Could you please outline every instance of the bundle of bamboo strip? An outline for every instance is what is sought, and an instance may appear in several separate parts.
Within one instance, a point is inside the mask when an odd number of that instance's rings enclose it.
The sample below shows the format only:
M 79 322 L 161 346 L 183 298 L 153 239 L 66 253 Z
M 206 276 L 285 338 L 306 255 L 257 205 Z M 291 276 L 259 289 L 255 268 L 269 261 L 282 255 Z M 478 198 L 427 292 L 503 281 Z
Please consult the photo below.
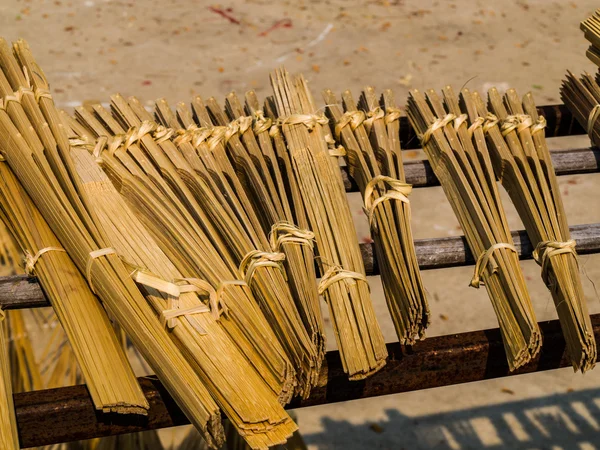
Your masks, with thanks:
M 595 366 L 597 353 L 595 339 L 579 273 L 578 259 L 575 249 L 575 242 L 571 237 L 553 165 L 544 135 L 545 119 L 539 116 L 531 92 L 521 99 L 514 89 L 509 89 L 502 98 L 496 89 L 488 91 L 488 102 L 493 115 L 489 113 L 483 101 L 478 95 L 463 91 L 462 99 L 472 123 L 480 117 L 487 118 L 483 124 L 490 147 L 494 168 L 498 177 L 510 196 L 525 226 L 530 240 L 535 247 L 534 258 L 542 268 L 542 277 L 547 287 L 551 291 L 566 342 L 569 356 L 574 369 L 584 372 Z
M 315 113 L 316 108 L 305 81 L 301 76 L 293 80 L 285 70 L 278 70 L 271 78 L 279 121 L 290 157 L 292 173 L 288 173 L 288 178 L 294 177 L 300 189 L 310 228 L 314 232 L 317 244 L 319 266 L 322 277 L 319 286 L 319 293 L 324 295 L 329 308 L 344 369 L 352 380 L 363 379 L 382 368 L 386 363 L 387 352 L 381 331 L 373 309 L 355 228 L 353 223 L 341 177 L 337 157 L 339 153 L 330 154 L 328 143 L 332 140 L 327 118 Z
M 29 113 L 20 119 L 28 119 L 26 126 L 35 131 L 41 144 L 27 141 L 6 111 L 0 109 L 0 138 L 3 143 L 2 156 L 16 175 L 35 205 L 81 273 L 85 275 L 92 292 L 96 292 L 110 313 L 127 333 L 193 424 L 197 427 L 212 446 L 220 445 L 223 435 L 218 407 L 168 332 L 164 328 L 130 276 L 130 272 L 107 244 L 105 237 L 95 224 L 84 191 L 70 155 L 69 141 L 48 89 L 48 84 L 42 71 L 36 64 L 26 43 L 22 41 L 16 42 L 13 55 L 3 39 L 0 43 L 0 66 L 16 95 L 10 99 L 10 103 L 23 105 Z M 10 188 L 19 191 L 14 183 Z
M 560 90 L 561 94 L 561 99 L 573 114 L 576 119 L 584 128 L 587 132 L 593 145 L 599 147 L 600 143 L 600 81 L 588 73 L 583 73 L 579 79 L 572 72 L 568 71 L 565 79 L 562 83 Z
M 314 274 L 314 261 L 310 257 L 311 233 L 300 230 L 287 222 L 277 220 L 284 212 L 273 182 L 267 175 L 266 163 L 260 164 L 261 153 L 253 133 L 251 116 L 240 116 L 229 124 L 215 99 L 208 100 L 209 110 L 198 96 L 194 101 L 195 110 L 208 126 L 199 128 L 192 120 L 192 113 L 181 102 L 177 108 L 180 124 L 185 127 L 174 141 L 188 161 L 178 163 L 178 169 L 203 208 L 208 212 L 229 248 L 234 261 L 246 275 L 246 280 L 251 287 L 284 346 L 290 359 L 297 369 L 297 385 L 296 394 L 306 398 L 317 381 L 324 352 L 324 339 L 315 326 L 318 303 L 315 278 L 308 278 L 310 273 Z M 270 230 L 274 226 L 275 235 L 288 234 L 309 247 L 309 252 L 302 252 L 302 245 L 286 246 L 292 259 L 276 244 L 269 243 L 266 229 Z M 178 121 L 163 99 L 157 102 L 157 115 L 165 126 L 177 127 Z M 294 300 L 285 279 L 291 275 L 294 292 L 307 293 L 308 298 Z M 234 95 L 228 98 L 228 106 L 240 114 L 244 111 Z M 292 267 L 290 273 L 278 270 L 282 261 L 287 261 L 286 269 Z
M 410 92 L 407 109 L 409 120 L 420 136 L 423 147 L 465 234 L 469 246 L 477 261 L 471 286 L 478 288 L 482 279 L 489 293 L 500 327 L 510 371 L 525 364 L 540 351 L 541 337 L 514 245 L 499 196 L 493 170 L 480 121 L 472 117 L 473 125 L 467 126 L 467 115 L 460 112 L 459 100 L 449 86 L 443 90 L 445 106 L 434 90 L 427 90 L 426 97 L 416 89 Z
M 317 352 L 316 364 L 312 372 L 318 374 L 325 351 L 324 328 L 316 280 L 313 245 L 314 235 L 308 228 L 308 223 L 301 202 L 296 209 L 299 197 L 297 193 L 292 194 L 290 190 L 298 188 L 290 184 L 287 188 L 269 133 L 273 122 L 264 116 L 255 93 L 251 91 L 245 95 L 246 103 L 245 110 L 235 93 L 230 93 L 226 100 L 226 112 L 232 123 L 226 124 L 218 104 L 213 97 L 207 103 L 209 114 L 204 123 L 211 119 L 220 126 L 228 126 L 235 129 L 239 126 L 238 139 L 227 139 L 228 155 L 236 173 L 241 175 L 242 185 L 253 207 L 245 206 L 248 216 L 257 216 L 262 221 L 264 234 L 269 236 L 271 251 L 276 253 L 283 252 L 286 257 L 284 262 L 289 283 L 300 316 Z M 205 116 L 206 111 L 199 96 L 193 102 L 196 115 Z M 178 104 L 178 114 L 183 126 L 183 122 L 182 105 Z M 240 198 L 244 198 L 244 193 L 239 193 Z
M 27 271 L 37 276 L 67 334 L 96 408 L 104 412 L 145 414 L 149 406 L 140 388 L 106 314 L 85 280 L 64 250 L 30 199 L 5 163 L 0 163 L 0 218 L 8 226 L 27 256 Z M 111 361 L 110 365 L 97 363 L 99 361 Z
M 282 403 L 287 403 L 293 394 L 293 381 L 294 373 L 292 368 L 268 323 L 258 308 L 244 283 L 240 282 L 235 283 L 227 281 L 220 290 L 221 303 L 231 306 L 227 319 L 220 321 L 242 353 L 256 369 L 278 397 Z M 168 247 L 169 241 L 164 239 L 159 233 L 157 240 L 172 258 L 177 270 L 188 276 L 193 276 L 197 271 L 196 266 L 190 263 Z M 110 132 L 94 116 L 83 109 L 78 109 L 79 119 L 90 126 L 94 133 L 105 135 Z M 223 256 L 208 244 L 208 238 L 200 241 L 205 247 L 199 247 L 210 256 L 196 259 L 200 265 L 208 264 L 212 258 L 217 258 L 217 263 Z M 84 128 L 79 130 L 81 143 L 95 139 L 90 135 L 84 135 L 90 131 Z M 100 107 L 96 106 L 95 111 L 111 123 L 110 115 Z M 76 129 L 79 125 L 65 115 L 64 118 Z M 187 242 L 182 242 L 184 251 L 188 252 Z M 128 154 L 122 154 L 121 159 L 126 160 Z
M 84 148 L 73 148 L 72 153 L 84 189 L 89 193 L 90 203 L 98 218 L 97 224 L 103 229 L 114 249 L 128 262 L 143 269 L 137 271 L 136 279 L 145 282 L 148 286 L 158 288 L 165 283 L 172 298 L 150 290 L 145 294 L 159 315 L 169 323 L 174 335 L 184 347 L 188 358 L 220 406 L 252 448 L 263 448 L 284 442 L 292 434 L 296 427 L 258 372 L 254 370 L 221 323 L 229 319 L 220 319 L 220 310 L 227 316 L 231 313 L 246 314 L 246 310 L 254 307 L 251 300 L 245 305 L 224 303 L 219 292 L 227 286 L 227 281 L 221 282 L 222 289 L 203 280 L 183 276 L 169 260 L 137 217 L 131 212 L 107 177 L 96 164 L 93 156 Z M 209 294 L 210 309 L 204 304 L 197 293 L 162 280 L 180 280 L 200 292 Z M 132 143 L 125 153 L 123 147 L 117 147 L 113 159 L 136 155 L 136 144 Z M 219 266 L 218 254 L 214 250 L 210 260 L 212 266 Z M 102 159 L 110 158 L 110 150 L 103 152 L 98 149 Z M 108 161 L 107 166 L 119 173 L 120 167 Z M 252 316 L 248 315 L 247 322 L 261 315 L 257 309 Z M 93 124 L 97 130 L 101 124 L 90 118 L 88 124 Z M 155 203 L 151 213 L 155 214 L 160 211 L 159 204 Z M 158 276 L 159 284 L 151 284 L 147 280 Z M 122 189 L 127 181 L 123 177 L 119 183 Z M 241 290 L 244 284 L 235 283 Z
M 386 300 L 400 343 L 413 344 L 417 338 L 422 338 L 430 320 L 429 308 L 415 253 L 410 223 L 411 217 L 408 197 L 413 187 L 405 182 L 399 138 L 399 123 L 400 113 L 395 104 L 392 91 L 385 91 L 383 98 L 385 110 L 380 107 L 373 88 L 367 87 L 361 96 L 362 110 L 358 110 L 351 93 L 347 90 L 342 95 L 344 111 L 331 90 L 324 91 L 323 96 L 329 112 L 336 124 L 335 129 L 336 138 L 345 147 L 347 164 L 351 176 L 357 183 L 363 197 L 365 213 L 368 219 L 377 254 Z
M 597 9 L 592 16 L 581 22 L 580 27 L 583 32 L 585 37 L 591 44 L 586 52 L 586 56 L 595 64 L 600 67 L 600 9 Z

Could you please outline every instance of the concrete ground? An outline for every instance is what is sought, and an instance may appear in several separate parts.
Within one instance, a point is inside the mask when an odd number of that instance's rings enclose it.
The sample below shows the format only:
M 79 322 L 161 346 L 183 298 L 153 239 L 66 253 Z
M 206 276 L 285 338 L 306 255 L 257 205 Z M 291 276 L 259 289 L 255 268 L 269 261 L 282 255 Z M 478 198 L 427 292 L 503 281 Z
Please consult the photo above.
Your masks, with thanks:
M 269 72 L 283 64 L 292 72 L 302 71 L 309 78 L 317 99 L 322 88 L 351 89 L 357 94 L 364 84 L 393 89 L 402 105 L 410 88 L 440 88 L 446 84 L 479 90 L 514 87 L 522 94 L 532 90 L 538 104 L 560 103 L 558 90 L 565 71 L 595 71 L 595 67 L 585 59 L 586 44 L 578 23 L 594 11 L 596 1 L 563 2 L 508 0 L 503 2 L 473 1 L 305 1 L 229 0 L 221 4 L 172 0 L 136 2 L 104 0 L 3 0 L 0 4 L 0 31 L 6 39 L 26 38 L 52 84 L 52 91 L 59 105 L 68 109 L 90 99 L 106 102 L 113 92 L 137 96 L 147 103 L 161 96 L 172 102 L 187 100 L 194 94 L 223 98 L 229 91 L 255 89 L 261 97 L 270 94 Z M 542 373 L 297 410 L 300 428 L 310 449 L 369 448 L 392 449 L 600 449 L 600 379 L 597 370 L 583 376 L 564 369 Z M 429 337 L 498 326 L 485 291 L 467 288 L 473 267 L 425 271 L 422 276 L 429 292 L 433 319 Z M 416 189 L 411 198 L 415 238 L 426 238 L 463 234 L 440 188 Z M 600 222 L 600 174 L 559 178 L 570 225 Z M 539 320 L 556 318 L 552 299 L 539 278 L 539 266 L 527 260 L 523 266 Z M 600 301 L 591 282 L 600 282 L 600 255 L 581 257 L 586 292 L 592 314 L 600 312 Z M 387 313 L 379 280 L 372 278 L 373 297 L 387 342 L 397 340 Z M 552 148 L 588 146 L 587 137 L 551 139 Z M 504 204 L 513 230 L 523 227 L 506 195 Z M 351 197 L 362 239 L 368 237 L 356 196 Z M 419 152 L 404 152 L 407 159 L 419 157 Z

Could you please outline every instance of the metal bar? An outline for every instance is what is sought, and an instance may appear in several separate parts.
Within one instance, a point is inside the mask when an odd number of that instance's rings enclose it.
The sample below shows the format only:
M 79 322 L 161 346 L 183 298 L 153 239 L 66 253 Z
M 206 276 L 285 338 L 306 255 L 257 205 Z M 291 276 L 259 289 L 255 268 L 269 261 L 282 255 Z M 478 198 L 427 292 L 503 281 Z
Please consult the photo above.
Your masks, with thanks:
M 415 248 L 420 270 L 461 266 L 474 264 L 474 259 L 468 247 L 464 236 L 415 240 Z M 24 275 L 18 275 L 7 277 L 0 277 L 0 306 L 5 310 L 41 307 L 49 305 L 37 281 Z M 577 241 L 577 250 L 579 254 L 588 254 L 600 252 L 600 223 L 570 227 L 571 237 Z M 379 275 L 379 270 L 374 245 L 362 243 L 360 247 L 367 275 Z M 524 230 L 511 233 L 518 252 L 520 259 L 531 259 L 533 248 Z
M 546 118 L 547 123 L 546 132 L 546 137 L 557 137 L 586 134 L 585 130 L 577 121 L 565 105 L 560 104 L 558 105 L 549 105 L 538 107 L 538 113 Z M 400 117 L 400 132 L 401 148 L 407 150 L 420 148 L 420 142 L 408 120 L 407 117 Z
M 288 408 L 296 408 L 379 396 L 490 379 L 512 375 L 542 371 L 569 366 L 559 321 L 540 323 L 544 341 L 540 355 L 527 365 L 511 373 L 508 368 L 499 329 L 479 331 L 429 338 L 411 347 L 404 347 L 397 343 L 388 344 L 389 361 L 382 370 L 365 380 L 359 381 L 349 381 L 344 371 L 337 351 L 328 352 L 321 372 L 319 385 L 312 390 L 310 398 L 306 400 L 295 399 Z M 151 406 L 147 418 L 124 416 L 107 416 L 96 412 L 90 398 L 87 388 L 83 385 L 16 394 L 15 404 L 21 447 L 30 447 L 188 424 L 188 421 L 159 381 L 150 376 L 138 379 Z M 600 339 L 600 315 L 593 315 L 592 322 L 596 340 Z
M 600 172 L 600 149 L 596 148 L 583 148 L 570 150 L 552 151 L 551 153 L 553 164 L 557 175 L 567 175 Z M 424 160 L 422 161 L 408 161 L 404 163 L 406 182 L 416 187 L 438 186 L 439 183 L 430 165 L 429 161 Z M 348 167 L 341 167 L 345 187 L 347 192 L 357 192 L 358 188 L 353 179 L 349 176 L 347 168 Z

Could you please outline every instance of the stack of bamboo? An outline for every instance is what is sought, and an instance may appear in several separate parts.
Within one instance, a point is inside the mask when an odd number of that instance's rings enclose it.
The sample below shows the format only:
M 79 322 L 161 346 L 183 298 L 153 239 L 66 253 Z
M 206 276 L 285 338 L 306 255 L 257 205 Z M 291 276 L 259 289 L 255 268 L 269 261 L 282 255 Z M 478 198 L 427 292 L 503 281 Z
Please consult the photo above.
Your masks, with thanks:
M 407 106 L 408 116 L 414 128 L 420 136 L 423 147 L 465 234 L 469 247 L 478 260 L 471 286 L 478 288 L 483 279 L 496 313 L 502 335 L 509 367 L 513 370 L 529 362 L 540 351 L 541 337 L 510 232 L 500 200 L 482 126 L 483 120 L 478 118 L 472 98 L 461 96 L 462 110 L 458 99 L 449 86 L 443 90 L 444 103 L 433 90 L 428 90 L 425 96 L 417 90 L 411 91 Z
M 509 194 L 524 224 L 530 240 L 535 247 L 534 258 L 542 268 L 541 275 L 552 295 L 567 345 L 567 350 L 574 370 L 587 371 L 594 367 L 597 355 L 596 343 L 581 281 L 575 243 L 571 238 L 558 184 L 551 158 L 544 135 L 545 119 L 539 116 L 531 92 L 521 99 L 514 89 L 509 89 L 502 98 L 496 89 L 491 89 L 488 94 L 488 103 L 493 114 L 489 113 L 481 98 L 475 94 L 472 95 L 474 109 L 469 112 L 486 118 L 485 127 L 496 174 Z M 464 91 L 463 98 L 469 98 L 469 91 Z
M 586 52 L 586 56 L 595 64 L 600 67 L 600 9 L 597 9 L 594 14 L 582 22 L 581 21 L 580 27 L 583 32 L 585 37 L 591 44 Z
M 49 245 L 66 251 L 78 270 L 71 271 L 72 276 L 83 274 L 91 291 L 97 293 L 110 313 L 127 333 L 187 415 L 212 446 L 222 443 L 223 435 L 218 407 L 192 367 L 184 357 L 180 343 L 166 331 L 130 276 L 130 272 L 109 245 L 104 234 L 100 229 L 70 154 L 70 146 L 65 130 L 48 89 L 48 85 L 42 70 L 36 64 L 26 43 L 22 41 L 16 43 L 12 52 L 5 41 L 0 41 L 0 66 L 12 93 L 4 102 L 4 109 L 0 109 L 0 136 L 2 144 L 3 193 L 6 200 L 19 198 L 23 201 L 30 197 L 30 203 L 14 203 L 31 225 L 31 232 L 46 229 L 45 237 L 51 237 L 50 229 L 55 234 L 60 245 Z M 51 261 L 50 257 L 64 256 L 60 250 L 47 251 L 35 261 L 35 256 L 48 245 L 43 239 L 40 247 L 34 249 L 32 265 L 38 272 L 43 260 Z M 3 213 L 13 229 L 25 234 L 27 223 L 20 224 L 13 208 L 3 200 Z M 57 270 L 64 266 L 56 264 Z
M 376 249 L 386 300 L 400 343 L 413 344 L 417 338 L 422 338 L 430 319 L 428 303 L 420 275 L 414 247 L 410 222 L 411 218 L 408 196 L 413 188 L 405 182 L 399 138 L 399 123 L 400 113 L 395 104 L 392 91 L 386 91 L 382 97 L 384 109 L 380 107 L 373 88 L 367 87 L 361 97 L 362 109 L 358 110 L 351 93 L 347 91 L 342 95 L 344 111 L 332 91 L 328 90 L 323 94 L 328 110 L 336 124 L 335 129 L 336 138 L 344 145 L 349 173 L 357 183 L 363 197 L 365 213 L 368 219 Z

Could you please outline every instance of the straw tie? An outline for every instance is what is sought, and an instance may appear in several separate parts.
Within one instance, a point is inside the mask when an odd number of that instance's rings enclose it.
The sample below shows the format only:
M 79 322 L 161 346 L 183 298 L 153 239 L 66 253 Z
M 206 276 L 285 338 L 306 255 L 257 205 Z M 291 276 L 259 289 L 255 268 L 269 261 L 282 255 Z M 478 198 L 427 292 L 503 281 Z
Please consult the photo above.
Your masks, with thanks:
M 244 276 L 244 280 L 249 286 L 251 282 L 256 270 L 261 267 L 272 267 L 280 269 L 287 280 L 287 277 L 281 266 L 281 262 L 285 260 L 285 255 L 281 253 L 264 252 L 259 250 L 252 250 L 244 257 L 240 265 L 240 270 Z
M 346 152 L 345 148 L 341 145 L 335 146 L 336 142 L 332 137 L 330 133 L 326 134 L 324 138 L 328 146 L 329 155 L 335 157 L 341 157 L 346 156 Z
M 362 111 L 346 111 L 340 118 L 336 123 L 334 132 L 338 140 L 340 139 L 341 133 L 343 129 L 348 125 L 354 130 L 359 126 L 366 120 L 366 114 Z
M 49 90 L 45 89 L 39 89 L 39 88 L 34 90 L 35 100 L 37 103 L 42 98 L 46 98 L 52 100 L 52 96 Z
M 598 146 L 594 138 L 594 128 L 596 123 L 600 117 L 600 104 L 596 104 L 592 109 L 588 115 L 587 128 L 587 133 L 591 140 L 594 146 Z
M 379 106 L 368 112 L 367 113 L 367 117 L 364 121 L 365 126 L 369 129 L 372 127 L 374 121 L 385 118 L 385 113 Z
M 483 131 L 486 135 L 489 131 L 491 129 L 499 123 L 500 121 L 495 115 L 491 113 L 487 113 L 486 117 L 485 118 L 485 122 L 483 125 Z
M 477 117 L 469 127 L 467 131 L 468 131 L 469 139 L 471 139 L 473 135 L 477 128 L 482 127 L 483 123 L 484 125 L 485 119 L 482 117 Z
M 577 254 L 575 248 L 576 244 L 575 240 L 571 239 L 565 242 L 555 241 L 543 241 L 538 243 L 533 253 L 533 258 L 542 268 L 542 278 L 547 287 L 551 288 L 555 287 L 555 283 L 550 279 L 549 264 L 551 258 L 557 255 L 571 253 L 575 258 L 578 263 Z
M 461 114 L 455 118 L 454 121 L 454 128 L 457 133 L 458 133 L 459 130 L 461 125 L 466 122 L 468 118 L 467 114 Z
M 507 136 L 508 134 L 516 129 L 517 133 L 520 134 L 524 131 L 531 128 L 533 121 L 530 115 L 518 114 L 520 115 L 511 115 L 506 117 L 502 122 L 501 128 L 502 136 Z
M 153 136 L 157 144 L 158 143 L 159 144 L 170 139 L 173 135 L 175 133 L 175 129 L 165 127 L 161 125 L 159 125 L 154 132 Z
M 255 134 L 259 134 L 270 130 L 273 122 L 270 118 L 265 118 L 263 110 L 258 110 L 254 112 L 255 119 L 253 127 Z
M 49 252 L 53 251 L 62 252 L 67 252 L 63 248 L 57 247 L 46 247 L 41 249 L 33 256 L 27 252 L 25 254 L 26 265 L 25 266 L 25 271 L 27 275 L 33 275 L 35 266 L 41 256 Z
M 393 199 L 408 204 L 410 203 L 408 197 L 412 190 L 412 185 L 406 183 L 391 177 L 383 175 L 379 175 L 369 181 L 365 188 L 364 195 L 364 205 L 363 209 L 368 218 L 370 226 L 373 225 L 374 212 L 378 205 Z M 391 189 L 385 192 L 384 194 L 373 201 L 373 193 L 374 195 L 376 185 L 381 182 L 387 184 Z
M 350 284 L 354 284 L 358 281 L 368 282 L 364 274 L 343 269 L 340 265 L 336 265 L 327 270 L 321 279 L 318 286 L 318 292 L 320 296 L 333 284 L 343 281 Z
M 281 221 L 274 224 L 269 235 L 270 244 L 273 252 L 280 252 L 282 245 L 287 244 L 305 245 L 313 249 L 315 236 L 313 232 L 308 230 L 302 230 L 291 222 Z
M 449 113 L 443 118 L 437 118 L 427 129 L 423 134 L 419 136 L 422 145 L 426 145 L 428 143 L 434 132 L 445 127 L 445 126 L 457 117 L 453 114 Z
M 239 286 L 247 286 L 246 282 L 241 280 L 234 280 L 224 281 L 220 283 L 216 290 L 212 285 L 204 280 L 193 278 L 183 278 L 175 281 L 179 282 L 186 282 L 190 284 L 178 287 L 181 293 L 188 292 L 199 292 L 203 291 L 209 293 L 209 301 L 210 307 L 204 304 L 200 304 L 192 307 L 184 308 L 175 307 L 175 308 L 163 310 L 160 316 L 161 323 L 165 326 L 172 328 L 176 325 L 175 319 L 179 317 L 185 317 L 197 314 L 206 313 L 210 312 L 217 321 L 222 313 L 227 314 L 228 309 L 222 298 L 224 292 L 227 287 L 236 285 Z M 206 334 L 206 332 L 198 323 L 187 320 L 200 334 Z
M 387 107 L 389 108 L 386 108 L 386 112 L 384 120 L 386 124 L 389 124 L 397 120 L 401 117 L 401 112 L 399 109 L 391 107 Z
M 90 252 L 86 267 L 86 280 L 87 280 L 91 290 L 95 295 L 96 293 L 91 276 L 91 272 L 94 262 L 99 258 L 108 256 L 114 254 L 116 255 L 118 253 L 112 248 L 103 248 Z
M 537 123 L 532 126 L 531 129 L 531 133 L 532 135 L 538 132 L 542 131 L 546 128 L 547 124 L 546 120 L 544 116 L 539 116 L 538 119 Z
M 490 247 L 487 251 L 481 254 L 480 255 L 476 263 L 473 277 L 470 283 L 470 287 L 479 288 L 481 284 L 480 276 L 481 277 L 490 260 L 490 259 L 494 252 L 500 249 L 505 248 L 514 252 L 518 254 L 518 252 L 514 245 L 507 243 L 496 243 Z
M 312 114 L 293 114 L 285 118 L 281 123 L 281 125 L 290 124 L 290 125 L 301 124 L 305 125 L 309 131 L 312 131 L 317 124 L 324 125 L 328 125 L 329 121 L 326 117 L 322 115 Z
M 281 133 L 278 125 L 276 124 L 275 124 L 271 126 L 269 130 L 269 134 L 271 138 L 274 138 L 281 135 Z

